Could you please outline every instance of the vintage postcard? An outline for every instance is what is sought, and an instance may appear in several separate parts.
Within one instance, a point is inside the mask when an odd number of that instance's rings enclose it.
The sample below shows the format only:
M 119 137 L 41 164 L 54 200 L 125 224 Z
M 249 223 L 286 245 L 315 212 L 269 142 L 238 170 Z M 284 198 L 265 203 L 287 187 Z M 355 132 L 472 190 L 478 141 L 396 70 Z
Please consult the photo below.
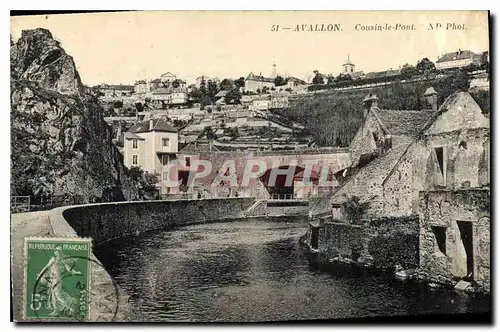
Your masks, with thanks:
M 451 321 L 491 322 L 490 63 L 489 11 L 140 11 L 43 15 L 12 15 L 10 40 L 11 154 L 11 260 L 13 321 L 136 322 L 292 322 L 301 321 L 358 322 L 362 319 L 426 322 L 434 316 Z

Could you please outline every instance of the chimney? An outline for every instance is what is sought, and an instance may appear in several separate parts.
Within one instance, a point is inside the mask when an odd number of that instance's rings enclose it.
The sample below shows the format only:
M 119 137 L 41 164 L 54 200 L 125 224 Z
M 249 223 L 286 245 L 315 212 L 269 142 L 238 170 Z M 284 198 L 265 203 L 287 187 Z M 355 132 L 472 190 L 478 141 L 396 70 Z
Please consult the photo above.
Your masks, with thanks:
M 424 96 L 428 105 L 429 106 L 430 106 L 433 111 L 436 111 L 437 109 L 437 93 L 435 89 L 431 86 L 425 91 Z
M 155 119 L 151 118 L 149 120 L 149 130 L 152 130 L 154 126 L 154 120 Z

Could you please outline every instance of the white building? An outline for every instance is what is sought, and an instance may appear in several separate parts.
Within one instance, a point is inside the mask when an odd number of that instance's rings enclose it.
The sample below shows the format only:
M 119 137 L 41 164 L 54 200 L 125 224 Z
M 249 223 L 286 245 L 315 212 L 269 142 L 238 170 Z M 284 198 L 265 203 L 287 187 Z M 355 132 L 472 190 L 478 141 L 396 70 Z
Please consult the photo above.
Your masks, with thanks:
M 150 119 L 134 126 L 128 131 L 124 133 L 124 165 L 129 168 L 137 167 L 148 173 L 158 174 L 160 177 L 160 182 L 166 181 L 165 174 L 167 169 L 166 166 L 169 162 L 175 160 L 178 152 L 178 131 L 164 119 Z M 160 183 L 161 191 L 166 193 L 166 188 Z M 169 179 L 173 180 L 177 177 L 175 175 Z
M 480 55 L 474 53 L 468 50 L 463 50 L 463 51 L 459 49 L 458 51 L 454 52 L 447 53 L 441 57 L 437 60 L 435 65 L 437 70 L 465 67 L 473 63 L 479 63 Z

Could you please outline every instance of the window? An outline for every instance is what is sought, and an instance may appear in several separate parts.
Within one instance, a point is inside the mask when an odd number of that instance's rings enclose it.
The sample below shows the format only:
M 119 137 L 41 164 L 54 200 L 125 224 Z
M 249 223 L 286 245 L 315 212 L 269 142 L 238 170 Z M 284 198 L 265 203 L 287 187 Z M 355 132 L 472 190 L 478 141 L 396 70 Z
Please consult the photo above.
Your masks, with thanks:
M 133 155 L 133 157 L 132 164 L 134 165 L 138 165 L 138 155 Z
M 434 148 L 435 155 L 437 163 L 436 178 L 435 185 L 445 187 L 446 185 L 446 161 L 445 156 L 446 158 L 444 147 L 436 147 L 438 148 Z
M 190 157 L 185 157 L 185 165 L 189 167 L 190 165 Z
M 133 149 L 137 149 L 138 147 L 138 140 L 137 139 L 133 139 Z
M 431 227 L 431 228 L 435 236 L 438 246 L 439 250 L 445 255 L 446 255 L 446 227 L 434 226 Z
M 162 138 L 162 146 L 164 147 L 168 147 L 170 142 L 170 139 L 168 138 Z
M 170 161 L 170 156 L 168 155 L 162 155 L 161 161 L 162 159 L 162 165 L 167 165 Z

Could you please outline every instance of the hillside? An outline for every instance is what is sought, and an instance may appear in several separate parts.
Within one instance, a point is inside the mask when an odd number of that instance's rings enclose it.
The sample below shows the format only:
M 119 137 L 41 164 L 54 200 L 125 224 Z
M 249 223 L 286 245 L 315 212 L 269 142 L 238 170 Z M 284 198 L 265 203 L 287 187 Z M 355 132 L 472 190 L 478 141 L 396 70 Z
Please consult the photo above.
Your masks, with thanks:
M 11 195 L 30 195 L 34 201 L 54 196 L 78 197 L 81 202 L 120 200 L 128 198 L 133 192 L 126 177 L 120 154 L 112 142 L 111 132 L 102 115 L 102 110 L 94 96 L 86 94 L 73 60 L 63 49 L 48 30 L 41 29 L 23 31 L 17 43 L 11 43 Z
M 438 105 L 444 102 L 447 97 L 457 90 L 468 91 L 469 83 L 467 76 L 462 71 L 457 71 L 449 75 L 431 80 L 404 84 L 396 82 L 386 86 L 367 89 L 356 89 L 344 91 L 327 90 L 319 93 L 297 96 L 290 100 L 290 109 L 281 114 L 287 116 L 290 120 L 300 122 L 313 135 L 320 146 L 348 146 L 362 122 L 363 112 L 362 100 L 369 93 L 375 93 L 379 100 L 379 107 L 389 109 L 419 110 L 428 107 L 425 101 L 424 92 L 429 86 L 433 86 L 438 93 Z M 470 92 L 485 113 L 490 114 L 489 92 L 478 90 Z

